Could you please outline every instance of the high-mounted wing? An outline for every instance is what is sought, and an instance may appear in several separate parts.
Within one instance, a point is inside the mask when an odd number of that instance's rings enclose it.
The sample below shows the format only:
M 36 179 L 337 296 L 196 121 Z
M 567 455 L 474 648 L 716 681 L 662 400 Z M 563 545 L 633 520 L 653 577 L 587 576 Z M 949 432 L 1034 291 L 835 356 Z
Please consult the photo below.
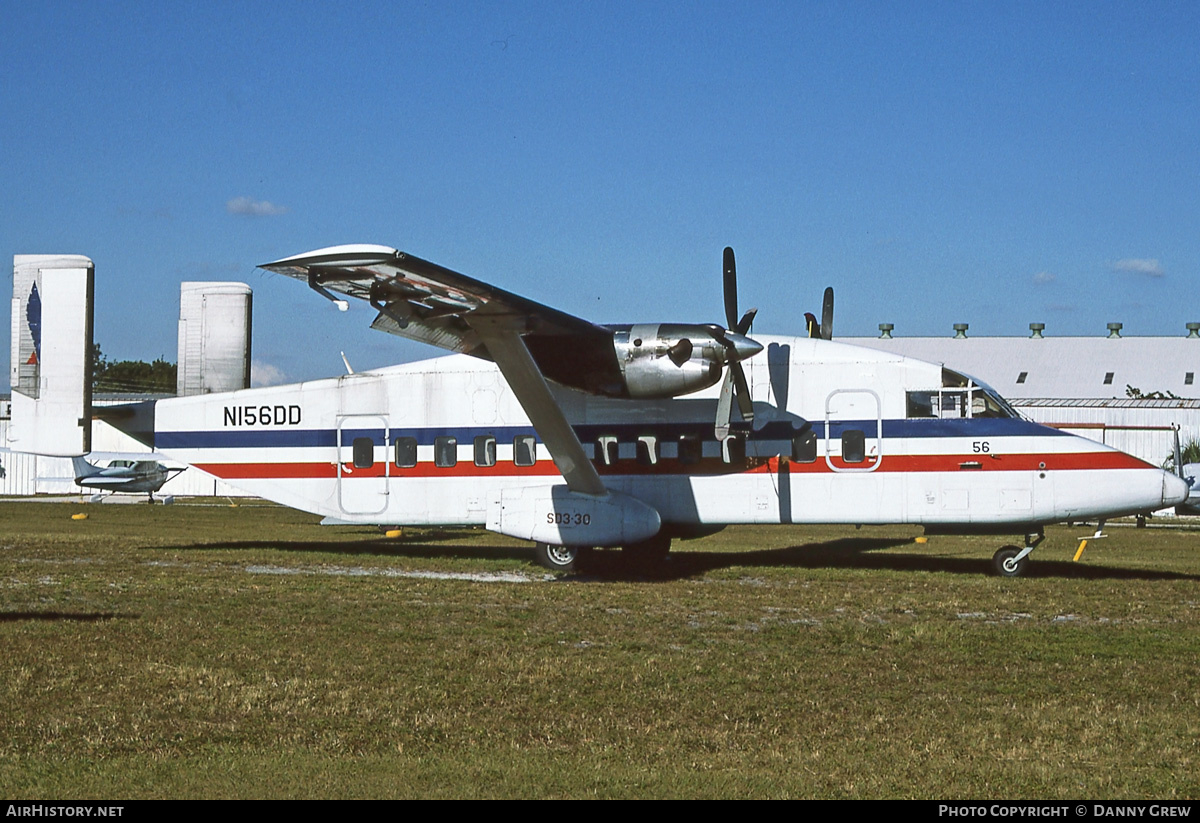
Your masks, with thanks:
M 544 375 L 551 380 L 600 394 L 620 394 L 623 385 L 620 368 L 613 350 L 611 330 L 546 306 L 389 247 L 377 245 L 346 245 L 317 250 L 265 264 L 260 267 L 306 281 L 312 289 L 335 301 L 334 293 L 365 300 L 379 311 L 372 328 L 485 359 L 494 359 L 470 321 L 473 314 L 482 310 L 494 318 L 503 316 L 522 338 Z
M 724 249 L 726 329 L 716 324 L 662 323 L 600 326 L 527 299 L 392 248 L 378 245 L 347 245 L 322 249 L 265 264 L 261 267 L 306 281 L 312 289 L 345 308 L 335 293 L 368 301 L 379 313 L 371 327 L 454 351 L 496 361 L 505 370 L 495 350 L 517 340 L 541 379 L 592 394 L 618 398 L 668 398 L 699 391 L 725 379 L 716 408 L 715 432 L 719 440 L 729 436 L 735 397 L 743 428 L 752 424 L 754 407 L 740 362 L 761 351 L 762 346 L 746 336 L 755 315 L 753 308 L 737 319 L 736 278 L 732 248 Z
M 735 398 L 743 428 L 753 424 L 753 406 L 741 362 L 762 350 L 761 345 L 747 337 L 756 309 L 737 317 L 736 276 L 733 249 L 724 250 L 724 284 L 727 329 L 715 324 L 646 324 L 599 326 L 392 248 L 378 245 L 347 245 L 322 249 L 264 264 L 262 268 L 304 280 L 314 290 L 345 308 L 335 293 L 366 300 L 380 312 L 371 327 L 496 362 L 546 442 L 557 439 L 564 445 L 552 453 L 566 476 L 565 464 L 576 464 L 583 450 L 575 437 L 546 436 L 552 430 L 571 431 L 543 383 L 548 380 L 592 394 L 622 398 L 666 398 L 699 391 L 725 378 L 716 406 L 715 435 L 723 440 L 730 435 Z M 574 441 L 576 455 L 565 454 L 567 441 Z M 588 477 L 580 485 L 593 488 L 598 482 Z
M 366 300 L 380 312 L 372 327 L 455 351 L 494 360 L 573 491 L 601 497 L 608 492 L 545 382 L 555 369 L 574 363 L 576 378 L 593 361 L 611 361 L 610 370 L 616 366 L 612 345 L 612 331 L 550 308 L 385 246 L 358 245 L 328 248 L 265 264 L 262 268 L 306 280 L 313 289 L 336 301 L 330 291 Z M 576 359 L 568 362 L 566 351 Z

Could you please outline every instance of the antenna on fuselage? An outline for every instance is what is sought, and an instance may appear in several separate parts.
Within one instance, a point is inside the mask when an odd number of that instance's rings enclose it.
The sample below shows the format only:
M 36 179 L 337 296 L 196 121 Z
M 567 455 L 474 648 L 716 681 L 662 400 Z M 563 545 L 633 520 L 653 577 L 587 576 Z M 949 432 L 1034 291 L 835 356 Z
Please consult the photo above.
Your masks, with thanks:
M 1181 445 L 1180 444 L 1180 426 L 1177 424 L 1173 424 L 1174 452 L 1173 451 L 1175 473 L 1182 479 L 1187 480 L 1184 473 Z

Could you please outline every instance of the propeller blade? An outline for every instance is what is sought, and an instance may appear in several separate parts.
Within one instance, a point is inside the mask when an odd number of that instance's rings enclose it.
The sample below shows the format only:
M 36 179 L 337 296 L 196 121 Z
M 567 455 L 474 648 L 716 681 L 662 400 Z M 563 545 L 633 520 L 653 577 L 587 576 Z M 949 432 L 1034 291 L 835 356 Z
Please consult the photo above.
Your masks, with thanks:
M 729 436 L 732 407 L 733 383 L 733 375 L 732 368 L 727 368 L 724 380 L 722 384 L 717 406 L 715 425 L 715 435 L 717 440 L 722 442 Z
M 749 331 L 758 310 L 757 308 L 752 308 L 746 312 L 736 326 L 731 329 L 741 335 L 746 335 Z
M 735 255 L 732 247 L 725 247 L 723 257 L 723 288 L 727 329 L 722 329 L 714 325 L 709 327 L 715 339 L 726 348 L 726 371 L 718 399 L 715 424 L 715 433 L 718 441 L 724 441 L 730 434 L 733 402 L 735 394 L 740 414 L 745 424 L 750 424 L 753 419 L 752 400 L 741 361 L 761 351 L 762 345 L 746 337 L 758 309 L 752 308 L 738 319 L 738 309 Z
M 753 413 L 752 400 L 746 379 L 740 362 L 734 362 L 729 368 L 734 378 L 735 392 L 738 403 L 738 407 L 745 424 L 750 425 L 753 421 Z
M 814 338 L 819 339 L 820 335 L 820 329 L 815 315 L 810 312 L 805 312 L 805 327 L 807 336 L 811 339 Z
M 734 252 L 731 247 L 725 247 L 723 257 L 723 269 L 724 273 L 723 286 L 726 320 L 727 328 L 735 329 L 738 315 L 737 310 L 737 293 L 736 270 Z
M 820 332 L 821 338 L 825 340 L 832 340 L 832 334 L 834 303 L 834 293 L 832 287 L 827 287 L 824 294 Z

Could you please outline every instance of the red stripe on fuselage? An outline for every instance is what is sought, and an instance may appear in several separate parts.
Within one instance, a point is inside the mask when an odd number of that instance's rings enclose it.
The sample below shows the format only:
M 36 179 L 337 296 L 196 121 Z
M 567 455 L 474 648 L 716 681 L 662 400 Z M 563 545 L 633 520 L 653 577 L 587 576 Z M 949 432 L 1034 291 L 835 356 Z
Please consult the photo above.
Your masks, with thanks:
M 1015 472 L 1157 468 L 1123 452 L 1099 451 L 1094 452 L 1037 454 L 901 455 L 886 455 L 876 471 L 893 473 L 964 472 Z M 801 463 L 778 457 L 762 458 L 749 457 L 744 466 L 737 467 L 712 458 L 685 465 L 674 459 L 660 459 L 656 465 L 644 465 L 636 460 L 622 460 L 611 466 L 596 465 L 600 475 L 682 475 L 709 476 L 742 473 L 777 473 L 782 462 L 791 474 L 828 473 L 832 471 L 823 457 L 812 463 Z M 462 461 L 453 467 L 439 467 L 431 463 L 419 463 L 416 467 L 402 468 L 380 462 L 368 468 L 355 468 L 350 464 L 342 464 L 341 479 L 393 477 L 399 479 L 411 478 L 488 477 L 551 477 L 560 475 L 552 460 L 540 460 L 534 466 L 520 467 L 507 462 L 485 467 Z M 313 479 L 338 477 L 338 465 L 330 462 L 239 463 L 196 463 L 195 467 L 223 479 Z M 832 461 L 837 470 L 869 470 L 873 462 L 847 463 L 835 456 Z

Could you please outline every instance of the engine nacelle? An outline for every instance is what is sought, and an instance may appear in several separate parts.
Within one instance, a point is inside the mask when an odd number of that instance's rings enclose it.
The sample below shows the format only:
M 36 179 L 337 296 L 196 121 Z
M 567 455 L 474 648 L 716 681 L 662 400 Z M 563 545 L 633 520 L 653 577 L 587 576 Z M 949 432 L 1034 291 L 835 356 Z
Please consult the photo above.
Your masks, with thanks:
M 726 347 L 715 337 L 711 328 L 699 325 L 669 324 L 638 324 L 614 330 L 613 345 L 629 398 L 668 398 L 695 392 L 713 385 L 720 380 L 727 356 Z

